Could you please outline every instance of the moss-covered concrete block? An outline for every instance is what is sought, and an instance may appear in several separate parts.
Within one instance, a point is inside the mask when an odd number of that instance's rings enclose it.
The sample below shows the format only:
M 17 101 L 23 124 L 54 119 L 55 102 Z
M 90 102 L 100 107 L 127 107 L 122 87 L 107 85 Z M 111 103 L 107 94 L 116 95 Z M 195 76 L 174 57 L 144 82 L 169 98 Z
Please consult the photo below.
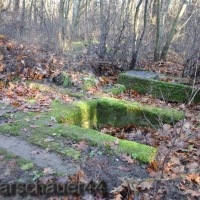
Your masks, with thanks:
M 118 79 L 118 83 L 125 85 L 127 89 L 133 89 L 137 91 L 141 94 L 150 94 L 155 98 L 156 98 L 173 102 L 187 102 L 190 100 L 192 92 L 192 88 L 188 86 L 183 84 L 179 84 L 168 82 L 160 81 L 159 78 L 160 74 L 155 74 L 157 73 L 138 71 L 133 70 L 128 72 L 120 74 Z M 198 92 L 194 99 L 194 102 L 200 102 L 200 92 Z M 141 76 L 140 74 L 139 72 L 141 72 Z
M 112 98 L 102 98 L 98 100 L 97 112 L 97 116 L 98 126 L 101 126 L 109 123 L 110 124 L 117 127 L 121 127 L 132 123 L 138 126 L 145 126 L 147 127 L 152 125 L 155 127 L 159 127 L 160 125 L 160 121 L 162 121 L 162 123 L 167 123 L 171 124 L 184 118 L 184 113 L 170 108 L 159 108 L 152 106 L 147 105 L 134 102 L 123 101 Z
M 160 127 L 161 121 L 164 123 L 172 124 L 184 118 L 184 113 L 171 108 L 159 108 L 152 106 L 147 105 L 136 102 L 124 101 L 113 98 L 107 98 L 102 98 L 75 102 L 70 105 L 67 105 L 59 101 L 54 101 L 52 104 L 52 111 L 47 114 L 54 117 L 55 117 L 57 121 L 61 123 L 64 122 L 86 128 L 91 128 L 103 126 L 107 124 L 111 124 L 112 126 L 121 127 L 127 125 L 131 123 L 140 126 L 153 126 L 156 128 Z
M 83 139 L 94 145 L 99 145 L 104 146 L 106 142 L 114 142 L 117 138 L 97 131 L 85 128 L 81 128 L 76 126 L 70 125 L 66 130 L 60 129 L 60 133 L 61 133 L 63 137 L 72 137 L 72 139 L 81 140 Z M 152 162 L 154 160 L 157 153 L 157 149 L 153 147 L 141 144 L 131 141 L 123 140 L 119 139 L 119 144 L 114 147 L 111 146 L 111 148 L 115 148 L 114 149 L 117 154 L 124 152 L 124 153 L 133 154 L 135 155 L 135 158 L 141 162 L 148 163 Z

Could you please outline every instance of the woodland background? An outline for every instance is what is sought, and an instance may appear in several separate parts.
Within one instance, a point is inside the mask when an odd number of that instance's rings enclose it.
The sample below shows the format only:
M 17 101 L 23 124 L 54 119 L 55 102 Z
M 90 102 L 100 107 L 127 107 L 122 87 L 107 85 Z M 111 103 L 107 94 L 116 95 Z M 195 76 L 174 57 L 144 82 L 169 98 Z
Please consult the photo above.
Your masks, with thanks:
M 182 64 L 189 58 L 199 52 L 200 40 L 200 0 L 139 0 L 135 1 L 131 0 L 0 0 L 0 33 L 20 41 L 24 41 L 28 43 L 37 44 L 44 48 L 59 53 L 64 53 L 65 56 L 71 56 L 76 59 L 77 57 L 83 61 L 82 66 L 84 62 L 103 61 L 108 61 L 113 63 L 111 64 L 125 70 L 134 68 L 138 66 L 143 67 L 150 65 L 152 62 L 162 60 L 171 62 L 177 65 Z

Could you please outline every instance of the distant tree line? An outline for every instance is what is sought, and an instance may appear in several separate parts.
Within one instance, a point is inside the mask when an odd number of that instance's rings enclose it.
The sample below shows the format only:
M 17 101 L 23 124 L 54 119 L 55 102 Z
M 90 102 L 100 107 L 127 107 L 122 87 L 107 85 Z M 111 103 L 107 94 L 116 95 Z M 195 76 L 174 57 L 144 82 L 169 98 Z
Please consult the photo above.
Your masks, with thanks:
M 140 61 L 147 60 L 152 61 L 182 59 L 191 56 L 195 51 L 199 51 L 200 41 L 200 0 L 0 0 L 0 33 L 5 34 L 16 39 L 42 45 L 67 52 L 73 43 L 84 44 L 87 50 L 86 54 L 97 56 L 99 60 L 112 60 L 123 63 L 123 65 L 130 69 L 135 68 Z

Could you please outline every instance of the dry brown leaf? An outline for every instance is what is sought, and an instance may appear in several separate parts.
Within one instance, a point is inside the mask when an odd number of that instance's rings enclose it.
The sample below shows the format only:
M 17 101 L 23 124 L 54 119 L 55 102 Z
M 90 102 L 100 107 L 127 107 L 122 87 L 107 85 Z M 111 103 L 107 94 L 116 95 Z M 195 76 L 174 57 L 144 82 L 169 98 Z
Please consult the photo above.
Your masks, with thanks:
M 171 129 L 172 126 L 168 124 L 164 124 L 163 127 L 164 130 L 168 130 Z
M 188 122 L 184 124 L 184 128 L 190 129 L 189 128 L 191 127 L 191 124 L 192 123 Z
M 152 186 L 153 181 L 144 181 L 138 185 L 137 188 L 139 190 L 145 191 L 143 190 L 149 190 Z
M 151 166 L 154 172 L 155 170 L 157 173 L 158 169 L 158 163 L 156 161 L 152 161 L 154 162 L 151 162 Z
M 2 55 L 0 55 L 0 61 L 3 60 L 4 56 Z
M 119 144 L 119 139 L 117 139 L 113 142 L 117 145 Z
M 131 164 L 135 162 L 134 161 L 131 157 L 132 156 L 127 156 L 127 154 L 123 153 L 122 156 L 123 160 L 127 161 L 126 162 Z
M 43 173 L 46 175 L 51 175 L 55 173 L 53 169 L 49 167 L 50 168 L 44 168 Z
M 196 174 L 192 173 L 194 174 L 191 174 L 187 176 L 187 180 L 191 181 L 189 182 L 193 181 L 198 184 L 200 184 L 200 176 Z
M 84 150 L 88 148 L 88 146 L 85 140 L 83 140 L 78 143 L 80 144 L 78 144 L 71 145 L 77 148 L 77 150 Z
M 116 194 L 113 200 L 121 200 L 122 199 L 122 195 L 121 194 L 117 194 L 117 196 Z

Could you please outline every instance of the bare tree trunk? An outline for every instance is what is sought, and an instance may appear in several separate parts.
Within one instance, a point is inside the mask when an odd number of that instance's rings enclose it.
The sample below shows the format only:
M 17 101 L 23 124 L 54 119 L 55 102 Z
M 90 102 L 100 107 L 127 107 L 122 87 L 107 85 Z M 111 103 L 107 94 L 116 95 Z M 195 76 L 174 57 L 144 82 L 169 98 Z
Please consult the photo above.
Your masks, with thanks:
M 3 0 L 0 0 L 0 10 L 2 10 L 4 6 L 4 5 L 2 1 Z
M 59 15 L 59 19 L 60 25 L 59 23 L 60 29 L 59 34 L 59 38 L 61 42 L 62 50 L 64 51 L 66 49 L 67 41 L 67 31 L 68 19 L 69 9 L 70 11 L 71 0 L 60 0 Z
M 178 27 L 180 19 L 182 16 L 187 6 L 188 2 L 189 1 L 185 0 L 184 1 L 174 21 L 171 29 L 169 34 L 167 38 L 167 40 L 163 48 L 161 55 L 161 59 L 165 61 L 166 59 L 167 54 L 169 49 L 169 47 L 174 37 L 178 31 L 179 28 Z
M 133 35 L 133 40 L 132 51 L 132 55 L 129 69 L 131 70 L 131 69 L 135 68 L 135 67 L 137 60 L 137 52 L 136 52 L 138 37 L 138 30 L 139 20 L 139 16 L 141 9 L 141 5 L 143 0 L 140 0 L 137 5 L 136 8 L 134 19 Z
M 40 29 L 42 32 L 44 20 L 44 0 L 41 0 L 40 5 Z
M 60 0 L 59 11 L 59 24 L 60 22 L 59 27 L 60 29 L 59 34 L 59 38 L 61 42 L 62 50 L 64 50 L 64 40 L 65 36 L 64 23 L 64 6 L 65 2 L 64 0 Z
M 37 24 L 37 7 L 36 0 L 34 0 L 34 24 L 36 30 Z
M 19 8 L 20 0 L 15 0 L 14 3 L 14 9 L 13 16 L 13 20 L 16 20 L 19 12 Z
M 12 1 L 13 0 L 9 0 L 8 4 L 7 5 L 6 7 L 2 0 L 0 0 L 0 21 L 1 19 L 1 14 L 9 9 L 11 5 Z
M 29 12 L 29 18 L 28 16 L 29 20 L 29 28 L 31 28 L 32 24 L 32 17 L 33 5 L 33 1 L 35 0 L 31 0 L 31 2 Z
M 162 10 L 161 19 L 161 29 L 160 27 L 161 31 L 160 29 L 161 35 L 160 34 L 161 41 L 163 38 L 162 39 L 163 36 L 164 28 L 166 15 L 168 12 L 171 1 L 172 0 L 167 0 L 167 1 L 165 5 L 165 9 L 163 9 L 164 0 L 162 0 L 162 4 L 161 7 L 163 11 Z
M 107 14 L 107 18 L 104 13 L 105 11 L 105 2 L 104 0 L 100 0 L 100 38 L 99 47 L 99 51 L 98 55 L 100 59 L 104 59 L 106 52 L 107 48 L 106 50 L 106 43 L 107 35 L 109 31 L 109 19 L 110 17 L 108 12 Z M 110 2 L 109 3 L 110 5 Z
M 161 18 L 160 20 L 161 16 L 160 14 L 161 6 L 161 0 L 156 0 L 157 11 L 156 20 L 156 29 L 157 27 L 156 36 L 156 41 L 154 53 L 154 61 L 157 62 L 160 58 L 161 41 Z
M 25 10 L 26 6 L 26 0 L 23 0 L 22 11 L 21 21 L 20 28 L 20 35 L 22 38 L 24 34 L 25 22 L 25 16 L 26 8 Z

